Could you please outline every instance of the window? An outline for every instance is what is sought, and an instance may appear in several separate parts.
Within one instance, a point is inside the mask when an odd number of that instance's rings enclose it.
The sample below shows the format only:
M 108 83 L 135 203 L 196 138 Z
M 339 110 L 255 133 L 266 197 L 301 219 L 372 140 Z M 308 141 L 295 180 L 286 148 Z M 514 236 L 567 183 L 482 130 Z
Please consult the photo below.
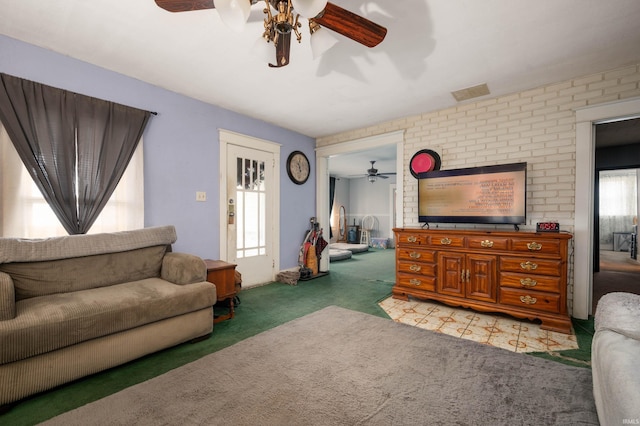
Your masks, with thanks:
M 7 237 L 40 238 L 68 235 L 66 231 L 42 195 L 30 176 L 12 144 L 4 128 L 0 124 L 0 236 Z M 143 141 L 141 140 L 123 176 L 109 201 L 88 233 L 112 232 L 142 228 L 144 224 L 143 156 Z
M 627 169 L 623 170 L 601 171 L 599 179 L 600 215 L 605 216 L 636 216 L 638 211 L 637 202 L 637 174 L 636 169 Z
M 599 241 L 601 249 L 615 249 L 619 244 L 619 238 L 627 238 L 621 235 L 628 235 L 634 231 L 634 226 L 637 222 L 638 210 L 637 200 L 638 188 L 637 182 L 638 178 L 636 169 L 600 171 L 599 176 Z

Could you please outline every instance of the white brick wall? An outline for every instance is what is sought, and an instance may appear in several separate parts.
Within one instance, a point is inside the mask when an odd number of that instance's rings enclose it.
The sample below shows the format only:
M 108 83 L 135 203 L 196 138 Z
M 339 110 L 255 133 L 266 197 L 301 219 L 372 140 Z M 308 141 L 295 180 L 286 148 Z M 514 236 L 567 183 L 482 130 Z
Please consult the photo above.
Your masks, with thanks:
M 426 148 L 433 149 L 442 156 L 442 169 L 448 169 L 526 161 L 528 165 L 527 223 L 522 229 L 535 229 L 535 222 L 550 220 L 559 221 L 563 230 L 573 232 L 575 212 L 575 109 L 587 106 L 640 96 L 640 63 L 622 68 L 581 77 L 501 97 L 460 104 L 456 107 L 430 112 L 318 139 L 316 143 L 320 147 L 398 130 L 405 130 L 404 166 L 404 208 L 405 226 L 418 226 L 417 201 L 417 183 L 406 167 L 415 151 Z M 572 293 L 572 278 L 570 278 L 570 297 Z M 570 264 L 570 277 L 574 268 Z
M 563 229 L 572 232 L 574 224 L 575 153 L 575 108 L 640 96 L 640 63 L 631 66 L 582 77 L 500 97 L 461 104 L 452 108 L 430 112 L 318 139 L 317 147 L 325 146 L 397 130 L 405 130 L 404 164 L 408 164 L 413 153 L 424 148 L 434 149 L 441 154 L 443 169 L 447 169 L 525 161 L 529 164 L 528 169 L 527 224 L 522 229 L 534 229 L 536 221 L 557 220 Z M 417 225 L 416 182 L 405 167 L 403 171 L 405 194 L 404 206 L 405 226 Z

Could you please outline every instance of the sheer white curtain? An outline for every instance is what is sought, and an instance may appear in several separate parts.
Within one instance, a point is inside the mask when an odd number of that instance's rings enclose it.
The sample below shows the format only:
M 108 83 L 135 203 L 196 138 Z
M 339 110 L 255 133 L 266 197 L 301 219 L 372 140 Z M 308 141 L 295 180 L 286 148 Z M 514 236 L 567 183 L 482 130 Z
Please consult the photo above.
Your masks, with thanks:
M 68 234 L 51 209 L 30 176 L 12 144 L 3 126 L 0 125 L 0 236 L 5 237 L 40 238 L 63 236 Z M 143 141 L 141 140 L 123 176 L 109 201 L 88 233 L 112 232 L 142 228 L 144 224 L 143 147 Z
M 606 216 L 635 216 L 637 211 L 637 192 L 636 188 L 637 180 L 636 169 L 622 170 L 604 171 L 600 172 L 599 180 L 600 214 Z
M 626 233 L 631 232 L 637 216 L 638 207 L 637 202 L 637 169 L 621 170 L 601 171 L 599 174 L 599 210 L 600 242 L 601 246 L 613 243 L 613 233 Z

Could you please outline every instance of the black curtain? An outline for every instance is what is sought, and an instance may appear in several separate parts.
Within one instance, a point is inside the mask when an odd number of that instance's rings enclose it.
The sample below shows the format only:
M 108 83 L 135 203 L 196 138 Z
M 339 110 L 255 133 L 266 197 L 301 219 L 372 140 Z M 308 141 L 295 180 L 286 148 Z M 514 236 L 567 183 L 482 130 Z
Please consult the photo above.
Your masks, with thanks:
M 115 189 L 135 150 L 150 116 L 149 112 L 93 98 L 0 73 L 0 118 L 20 157 L 45 198 L 69 234 L 84 234 L 90 229 Z
M 334 177 L 330 177 L 329 195 L 330 197 L 330 215 L 333 209 L 335 194 L 335 188 L 336 178 Z M 330 238 L 334 237 L 333 236 L 332 228 L 330 226 Z

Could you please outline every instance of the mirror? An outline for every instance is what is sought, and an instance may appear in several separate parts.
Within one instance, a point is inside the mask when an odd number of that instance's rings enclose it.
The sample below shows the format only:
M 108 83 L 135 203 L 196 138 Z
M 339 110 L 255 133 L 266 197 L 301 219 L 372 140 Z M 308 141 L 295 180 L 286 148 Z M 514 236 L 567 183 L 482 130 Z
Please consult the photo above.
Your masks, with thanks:
M 338 224 L 339 222 L 339 235 L 337 241 L 340 242 L 345 242 L 347 241 L 346 232 L 347 225 L 346 220 L 346 211 L 344 206 L 340 206 L 339 213 Z

